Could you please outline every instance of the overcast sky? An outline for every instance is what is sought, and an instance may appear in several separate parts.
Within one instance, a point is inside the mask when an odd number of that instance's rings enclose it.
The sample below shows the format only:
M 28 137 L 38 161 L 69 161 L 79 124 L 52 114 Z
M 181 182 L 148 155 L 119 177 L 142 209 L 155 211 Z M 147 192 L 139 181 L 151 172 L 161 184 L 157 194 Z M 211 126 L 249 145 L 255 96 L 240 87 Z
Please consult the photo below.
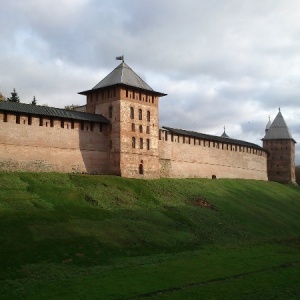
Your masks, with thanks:
M 294 139 L 299 142 L 296 146 L 296 164 L 300 164 L 300 0 L 117 0 L 0 0 L 0 68 L 0 91 L 7 98 L 15 87 L 22 102 L 29 103 L 35 95 L 38 103 L 56 107 L 63 107 L 69 104 L 85 104 L 85 97 L 76 93 L 92 88 L 119 64 L 114 57 L 125 55 L 125 62 L 155 90 L 168 94 L 160 100 L 160 125 L 218 135 L 222 135 L 224 125 L 230 137 L 260 144 L 269 115 L 274 120 L 279 106 Z

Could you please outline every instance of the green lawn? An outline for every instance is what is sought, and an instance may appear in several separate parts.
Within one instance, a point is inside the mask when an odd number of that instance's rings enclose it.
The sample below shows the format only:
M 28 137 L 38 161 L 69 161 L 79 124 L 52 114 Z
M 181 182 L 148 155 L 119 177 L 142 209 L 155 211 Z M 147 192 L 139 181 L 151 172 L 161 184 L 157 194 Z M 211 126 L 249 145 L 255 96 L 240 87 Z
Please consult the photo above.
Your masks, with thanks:
M 300 299 L 300 188 L 291 185 L 249 180 L 165 179 L 155 180 L 137 180 L 108 176 L 97 176 L 42 173 L 0 173 L 0 299 L 201 299 Z

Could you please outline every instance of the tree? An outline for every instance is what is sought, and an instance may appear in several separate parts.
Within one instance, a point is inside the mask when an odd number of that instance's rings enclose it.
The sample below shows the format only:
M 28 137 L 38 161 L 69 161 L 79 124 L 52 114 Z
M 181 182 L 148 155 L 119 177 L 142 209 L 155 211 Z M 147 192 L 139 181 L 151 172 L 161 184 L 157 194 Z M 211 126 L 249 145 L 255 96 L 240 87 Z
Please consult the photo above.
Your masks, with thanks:
M 12 94 L 11 92 L 11 97 L 6 99 L 8 100 L 7 101 L 15 102 L 20 103 L 20 100 L 18 94 L 15 89 L 14 87 Z
M 34 96 L 33 95 L 33 99 L 31 103 L 33 105 L 37 105 L 36 97 Z
M 80 107 L 80 105 L 72 104 L 70 105 L 66 105 L 64 108 L 64 109 L 69 110 L 74 110 L 79 107 Z
M 0 93 L 0 101 L 6 101 L 5 97 L 3 96 L 1 92 Z

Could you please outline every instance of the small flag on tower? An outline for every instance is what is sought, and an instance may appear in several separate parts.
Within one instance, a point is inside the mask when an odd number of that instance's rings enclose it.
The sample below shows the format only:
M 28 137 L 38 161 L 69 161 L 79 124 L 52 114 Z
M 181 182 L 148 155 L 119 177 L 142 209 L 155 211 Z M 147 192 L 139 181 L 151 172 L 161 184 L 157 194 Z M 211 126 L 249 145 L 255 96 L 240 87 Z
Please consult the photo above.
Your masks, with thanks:
M 116 57 L 116 60 L 122 60 L 124 63 L 124 55 Z

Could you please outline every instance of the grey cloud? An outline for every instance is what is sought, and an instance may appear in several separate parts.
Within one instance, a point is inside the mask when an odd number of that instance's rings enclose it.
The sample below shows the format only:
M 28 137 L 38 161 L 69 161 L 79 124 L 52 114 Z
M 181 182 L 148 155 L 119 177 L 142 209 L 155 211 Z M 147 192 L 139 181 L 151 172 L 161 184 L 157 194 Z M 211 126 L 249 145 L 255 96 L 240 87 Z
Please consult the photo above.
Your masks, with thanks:
M 52 0 L 0 1 L 1 9 L 0 14 L 1 62 L 0 91 L 7 95 L 15 87 L 23 98 L 30 101 L 33 95 L 50 105 L 61 107 L 71 103 L 78 103 L 85 101 L 76 92 L 90 88 L 98 82 L 116 66 L 115 56 L 124 54 L 127 63 L 156 90 L 170 94 L 160 104 L 161 125 L 165 125 L 215 134 L 221 133 L 225 124 L 229 134 L 236 138 L 248 140 L 260 144 L 268 114 L 275 114 L 279 106 L 290 116 L 294 118 L 290 128 L 298 139 L 300 120 L 296 118 L 299 114 L 299 84 L 300 8 L 297 0 L 276 1 L 205 0 L 142 0 L 108 0 L 104 1 L 88 0 L 76 0 L 70 1 Z M 297 143 L 298 162 L 300 149 Z

